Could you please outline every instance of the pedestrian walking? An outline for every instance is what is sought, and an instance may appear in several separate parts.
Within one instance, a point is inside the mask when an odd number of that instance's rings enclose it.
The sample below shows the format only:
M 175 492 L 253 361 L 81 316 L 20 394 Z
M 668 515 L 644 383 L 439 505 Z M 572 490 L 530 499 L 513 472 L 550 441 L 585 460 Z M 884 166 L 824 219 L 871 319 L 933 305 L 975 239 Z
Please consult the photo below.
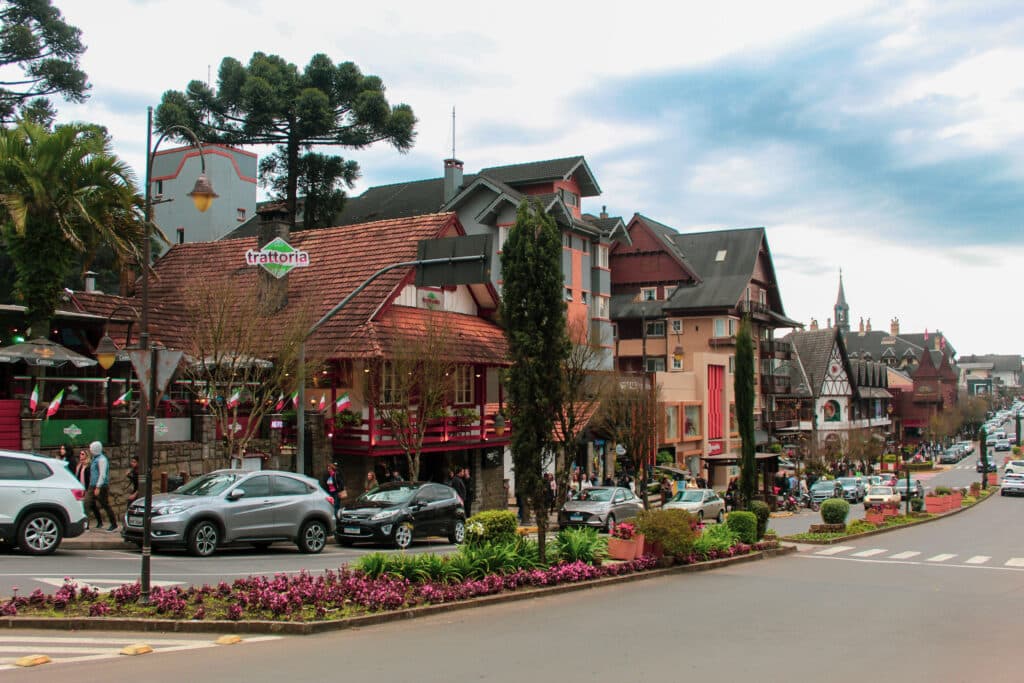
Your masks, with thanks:
M 116 519 L 109 502 L 109 460 L 104 452 L 102 443 L 98 441 L 93 441 L 89 448 L 92 459 L 90 466 L 90 487 L 87 491 L 86 508 L 91 510 L 97 520 L 98 528 L 103 529 L 103 520 L 101 514 L 101 509 L 107 515 L 109 523 L 106 531 L 115 531 L 117 527 Z
M 457 476 L 453 470 L 449 469 L 448 472 L 448 476 L 447 485 L 454 489 L 458 495 L 460 500 L 465 508 L 466 504 L 466 490 L 465 485 L 461 477 Z
M 324 489 L 332 499 L 334 510 L 336 515 L 340 508 L 342 498 L 346 496 L 346 493 L 343 480 L 337 471 L 337 465 L 333 462 L 328 462 L 325 475 L 321 479 L 321 483 Z
M 69 470 L 73 472 L 76 464 L 74 461 L 74 452 L 72 446 L 65 444 L 61 444 L 55 457 L 55 459 L 62 461 Z
M 74 469 L 74 473 L 76 477 L 81 484 L 87 496 L 90 490 L 90 473 L 91 459 L 89 453 L 86 449 L 82 449 L 78 454 L 77 462 Z M 89 508 L 86 506 L 86 528 L 88 528 L 88 516 Z
M 472 481 L 468 467 L 463 467 L 460 473 L 466 491 L 465 504 L 465 513 L 467 517 L 472 515 L 471 509 L 474 501 L 474 492 L 472 486 Z
M 126 478 L 128 482 L 128 490 L 127 505 L 129 505 L 137 499 L 139 494 L 139 457 L 134 455 L 130 459 L 130 467 L 126 473 Z

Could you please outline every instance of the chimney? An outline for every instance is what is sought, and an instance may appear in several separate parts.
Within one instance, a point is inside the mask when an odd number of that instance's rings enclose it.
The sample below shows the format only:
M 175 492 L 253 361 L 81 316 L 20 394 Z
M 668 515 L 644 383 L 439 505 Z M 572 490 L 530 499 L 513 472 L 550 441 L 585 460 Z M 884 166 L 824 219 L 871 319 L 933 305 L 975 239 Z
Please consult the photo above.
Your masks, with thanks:
M 894 337 L 899 336 L 900 332 L 899 321 L 898 317 L 894 317 L 896 318 L 891 319 L 890 326 L 890 335 Z
M 444 203 L 448 202 L 461 190 L 463 183 L 463 162 L 457 159 L 450 158 L 444 160 L 444 181 L 443 185 L 444 191 L 443 199 Z
M 872 330 L 871 324 L 871 320 L 869 317 L 866 322 L 866 332 L 870 333 Z
M 599 217 L 602 219 L 607 219 L 608 217 L 607 211 L 606 209 L 606 205 L 602 205 L 602 209 Z
M 287 241 L 290 233 L 289 220 L 289 213 L 284 203 L 268 204 L 257 211 L 260 218 L 257 236 L 257 250 L 279 237 Z M 258 268 L 257 296 L 266 313 L 273 313 L 281 310 L 287 305 L 288 275 L 278 278 L 270 274 L 263 267 Z
M 830 329 L 832 328 L 832 320 L 829 316 L 829 318 L 827 318 L 827 328 Z
M 864 318 L 860 316 L 859 325 L 859 335 L 863 335 L 865 331 L 865 327 Z
M 815 318 L 811 318 L 809 329 L 811 331 L 816 331 L 819 329 L 819 325 L 817 320 Z
M 185 228 L 180 226 L 177 229 L 177 244 L 185 244 Z
M 96 277 L 97 273 L 90 270 L 85 273 L 84 282 L 85 292 L 96 292 Z

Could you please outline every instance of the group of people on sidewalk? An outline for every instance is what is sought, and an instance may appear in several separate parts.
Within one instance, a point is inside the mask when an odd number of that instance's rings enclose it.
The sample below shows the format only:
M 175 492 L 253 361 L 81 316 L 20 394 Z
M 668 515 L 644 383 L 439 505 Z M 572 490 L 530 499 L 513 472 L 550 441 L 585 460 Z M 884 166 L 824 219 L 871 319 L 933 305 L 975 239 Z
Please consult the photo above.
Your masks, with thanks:
M 93 515 L 96 521 L 96 528 L 102 530 L 104 526 L 103 514 L 107 519 L 106 531 L 117 531 L 117 518 L 110 504 L 110 487 L 111 481 L 110 462 L 100 441 L 93 441 L 87 449 L 80 450 L 75 458 L 72 447 L 65 444 L 61 445 L 56 456 L 74 474 L 85 490 L 85 511 Z M 128 495 L 127 502 L 129 506 L 139 495 L 138 456 L 132 456 L 130 460 L 131 465 L 126 474 L 128 485 Z

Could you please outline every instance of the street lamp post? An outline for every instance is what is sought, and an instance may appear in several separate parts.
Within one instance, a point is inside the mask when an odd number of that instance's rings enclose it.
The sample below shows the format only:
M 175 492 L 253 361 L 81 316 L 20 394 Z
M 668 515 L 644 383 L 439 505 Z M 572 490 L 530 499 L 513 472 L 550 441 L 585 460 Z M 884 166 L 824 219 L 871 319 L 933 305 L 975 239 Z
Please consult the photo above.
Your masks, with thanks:
M 153 413 L 159 392 L 157 387 L 158 349 L 150 345 L 149 334 L 149 274 L 152 251 L 151 245 L 152 231 L 152 173 L 155 153 L 165 138 L 172 132 L 182 134 L 200 152 L 201 172 L 192 191 L 188 193 L 198 211 L 205 212 L 217 196 L 206 174 L 204 151 L 195 133 L 186 127 L 177 125 L 171 126 L 161 134 L 156 143 L 152 145 L 152 107 L 147 107 L 147 137 L 145 189 L 143 250 L 140 333 L 138 349 L 144 358 L 145 377 L 140 378 L 142 386 L 148 386 L 148 391 L 144 391 L 140 405 L 139 447 L 143 454 L 139 479 L 143 488 L 144 506 L 141 555 L 140 602 L 144 604 L 149 602 L 150 582 L 152 491 L 152 476 L 153 444 L 155 417 Z

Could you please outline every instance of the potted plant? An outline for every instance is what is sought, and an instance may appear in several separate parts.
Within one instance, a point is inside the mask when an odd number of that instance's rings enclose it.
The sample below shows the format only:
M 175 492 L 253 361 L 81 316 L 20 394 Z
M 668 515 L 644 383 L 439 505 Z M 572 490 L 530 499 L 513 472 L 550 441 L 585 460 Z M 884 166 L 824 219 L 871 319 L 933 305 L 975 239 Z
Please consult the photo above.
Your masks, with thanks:
M 608 554 L 611 559 L 622 560 L 632 560 L 642 556 L 643 546 L 643 535 L 637 535 L 635 525 L 628 522 L 622 522 L 615 525 L 611 530 L 608 545 Z
M 343 430 L 361 426 L 363 421 L 361 415 L 349 409 L 344 409 L 336 414 L 334 418 L 334 424 L 336 429 Z

